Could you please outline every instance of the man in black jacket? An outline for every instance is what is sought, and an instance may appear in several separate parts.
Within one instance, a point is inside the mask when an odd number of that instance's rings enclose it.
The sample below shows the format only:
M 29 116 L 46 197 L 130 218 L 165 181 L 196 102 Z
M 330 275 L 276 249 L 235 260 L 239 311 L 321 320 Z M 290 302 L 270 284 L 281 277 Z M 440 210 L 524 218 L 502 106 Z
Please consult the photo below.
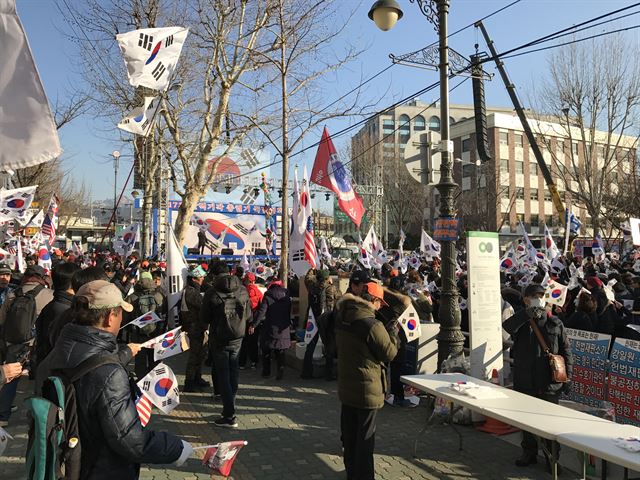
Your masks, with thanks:
M 201 320 L 200 315 L 202 300 L 201 289 L 206 273 L 202 267 L 199 265 L 189 272 L 188 277 L 187 286 L 185 287 L 180 305 L 180 319 L 183 331 L 187 332 L 189 338 L 190 346 L 186 368 L 184 392 L 195 392 L 210 385 L 210 383 L 202 378 L 201 373 L 202 365 L 205 359 L 205 333 L 209 324 Z
M 229 269 L 227 265 L 221 262 L 217 262 L 212 265 L 211 270 L 214 276 L 213 285 L 205 292 L 200 313 L 202 321 L 209 324 L 209 347 L 213 355 L 214 363 L 214 371 L 212 375 L 222 398 L 223 406 L 221 417 L 215 421 L 215 425 L 234 428 L 238 426 L 235 415 L 235 399 L 238 386 L 239 367 L 238 360 L 240 347 L 249 321 L 252 315 L 248 293 L 238 277 L 229 274 Z
M 72 285 L 72 278 L 76 271 L 81 270 L 78 265 L 71 263 L 60 263 L 52 270 L 53 296 L 53 300 L 45 306 L 36 321 L 35 361 L 32 359 L 32 368 L 36 368 L 39 363 L 48 355 L 53 346 L 50 341 L 49 335 L 51 326 L 55 320 L 61 316 L 71 305 L 74 293 Z
M 107 479 L 134 480 L 138 478 L 141 463 L 182 465 L 193 450 L 189 443 L 167 432 L 157 432 L 141 426 L 135 404 L 135 394 L 131 390 L 128 373 L 121 363 L 109 363 L 92 370 L 75 382 L 78 420 L 82 449 L 81 478 L 95 480 Z M 90 358 L 99 355 L 119 355 L 116 337 L 121 324 L 123 310 L 130 313 L 132 306 L 123 300 L 120 292 L 116 286 L 106 281 L 98 280 L 86 284 L 78 290 L 73 311 L 73 322 L 64 327 L 51 353 L 43 362 L 40 368 L 48 371 L 74 369 Z
M 552 381 L 551 371 L 548 358 L 538 340 L 531 323 L 535 321 L 551 353 L 564 356 L 568 377 L 571 378 L 573 359 L 565 331 L 561 320 L 546 310 L 546 304 L 544 298 L 546 288 L 536 284 L 529 284 L 524 291 L 524 301 L 526 308 L 518 311 L 503 323 L 503 327 L 511 336 L 514 343 L 511 349 L 511 356 L 513 360 L 513 368 L 514 390 L 554 403 L 558 405 L 560 393 L 568 393 L 570 389 L 570 383 L 556 383 Z M 531 433 L 523 431 L 523 436 L 521 444 L 523 451 L 522 456 L 516 460 L 516 465 L 522 467 L 537 463 L 538 444 L 536 438 Z M 551 464 L 547 457 L 548 470 Z

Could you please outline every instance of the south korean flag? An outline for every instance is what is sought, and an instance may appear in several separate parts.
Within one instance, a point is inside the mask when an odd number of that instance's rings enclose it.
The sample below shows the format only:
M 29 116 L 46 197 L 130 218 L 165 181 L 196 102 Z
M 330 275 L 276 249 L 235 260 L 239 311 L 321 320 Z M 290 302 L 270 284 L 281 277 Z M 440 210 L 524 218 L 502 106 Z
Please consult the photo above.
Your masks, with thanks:
M 4 219 L 13 218 L 20 220 L 26 217 L 27 211 L 30 207 L 34 197 L 37 186 L 31 186 L 13 189 L 0 191 L 0 217 L 4 217 Z
M 141 29 L 117 35 L 116 37 L 126 65 L 130 84 L 135 87 L 142 86 L 163 92 L 168 88 L 171 76 L 179 59 L 183 45 L 188 33 L 188 29 L 181 27 L 167 27 L 165 28 L 155 28 Z
M 120 129 L 138 135 L 146 137 L 149 133 L 153 122 L 160 104 L 160 100 L 159 97 L 145 97 L 144 101 L 144 105 L 135 108 L 116 126 Z
M 179 405 L 179 393 L 177 380 L 172 370 L 164 363 L 160 363 L 141 380 L 137 384 L 140 389 L 151 401 L 156 406 L 165 414 L 169 414 L 173 409 Z
M 143 327 L 161 322 L 162 320 L 155 312 L 151 311 L 146 313 L 135 319 L 125 326 L 133 325 L 141 328 Z

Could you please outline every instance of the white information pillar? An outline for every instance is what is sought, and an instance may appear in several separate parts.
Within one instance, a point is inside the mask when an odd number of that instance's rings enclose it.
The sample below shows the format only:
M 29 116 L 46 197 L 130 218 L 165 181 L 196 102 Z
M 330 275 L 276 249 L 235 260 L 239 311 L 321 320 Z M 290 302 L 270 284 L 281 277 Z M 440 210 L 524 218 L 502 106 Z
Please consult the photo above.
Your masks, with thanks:
M 471 375 L 480 379 L 490 379 L 493 369 L 497 369 L 501 385 L 503 380 L 502 326 L 501 311 L 499 240 L 498 234 L 493 232 L 467 232 L 468 299 L 467 306 L 469 315 Z

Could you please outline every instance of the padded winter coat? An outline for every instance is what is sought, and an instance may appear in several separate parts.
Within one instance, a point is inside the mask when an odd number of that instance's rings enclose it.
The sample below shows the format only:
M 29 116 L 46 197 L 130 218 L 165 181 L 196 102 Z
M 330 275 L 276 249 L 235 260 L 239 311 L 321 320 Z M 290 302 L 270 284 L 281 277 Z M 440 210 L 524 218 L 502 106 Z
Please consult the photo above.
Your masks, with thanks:
M 336 340 L 338 359 L 338 392 L 340 401 L 345 405 L 362 409 L 377 409 L 382 407 L 387 384 L 385 363 L 392 361 L 398 352 L 399 339 L 395 333 L 390 335 L 382 322 L 375 318 L 375 309 L 373 304 L 348 292 L 338 300 L 336 307 Z
M 138 478 L 141 463 L 156 464 L 171 464 L 180 457 L 183 447 L 180 438 L 167 432 L 156 432 L 149 428 L 142 428 L 136 409 L 127 371 L 121 364 L 106 364 L 88 373 L 75 383 L 82 454 L 81 479 L 86 480 L 134 480 Z M 68 324 L 63 329 L 51 353 L 40 366 L 49 370 L 72 369 L 89 358 L 98 355 L 119 354 L 115 336 L 93 327 L 72 324 Z

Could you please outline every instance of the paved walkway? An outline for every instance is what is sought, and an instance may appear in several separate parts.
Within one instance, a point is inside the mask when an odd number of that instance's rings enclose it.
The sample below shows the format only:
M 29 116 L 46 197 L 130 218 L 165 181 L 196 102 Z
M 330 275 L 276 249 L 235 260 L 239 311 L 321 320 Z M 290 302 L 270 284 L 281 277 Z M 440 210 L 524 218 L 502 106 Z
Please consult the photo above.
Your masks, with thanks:
M 239 429 L 230 430 L 212 426 L 220 411 L 220 405 L 215 405 L 209 394 L 181 394 L 181 404 L 167 417 L 155 409 L 150 424 L 151 428 L 171 430 L 194 444 L 202 445 L 230 440 L 247 440 L 249 445 L 241 451 L 232 471 L 232 478 L 239 480 L 345 479 L 341 455 L 339 427 L 339 405 L 336 392 L 336 383 L 323 380 L 300 380 L 296 371 L 287 368 L 284 380 L 262 379 L 257 371 L 242 371 L 238 400 Z M 376 471 L 378 480 L 465 479 L 550 479 L 544 468 L 544 463 L 523 469 L 514 466 L 513 461 L 520 453 L 518 448 L 502 440 L 467 427 L 461 427 L 464 439 L 464 451 L 458 452 L 456 434 L 448 426 L 436 426 L 424 437 L 415 460 L 412 456 L 413 440 L 425 421 L 428 412 L 426 406 L 411 409 L 403 409 L 385 406 L 379 414 L 376 442 Z M 0 479 L 24 479 L 24 454 L 27 436 L 25 413 L 21 410 L 13 415 L 8 431 L 15 437 L 0 460 Z M 180 468 L 170 466 L 142 467 L 141 479 L 207 479 L 211 477 L 197 459 L 192 459 Z M 20 389 L 19 404 L 28 395 L 33 383 L 24 381 Z M 167 361 L 177 374 L 183 372 L 182 358 Z

